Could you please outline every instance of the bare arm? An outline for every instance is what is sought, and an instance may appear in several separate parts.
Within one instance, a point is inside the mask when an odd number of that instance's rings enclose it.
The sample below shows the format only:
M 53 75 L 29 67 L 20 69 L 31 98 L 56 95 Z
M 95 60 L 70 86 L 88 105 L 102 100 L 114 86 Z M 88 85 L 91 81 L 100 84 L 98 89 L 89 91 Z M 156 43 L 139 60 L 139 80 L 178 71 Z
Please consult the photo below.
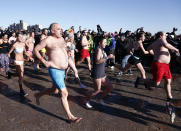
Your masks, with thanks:
M 8 57 L 10 57 L 10 55 L 13 51 L 15 49 L 14 45 L 13 45 L 8 53 Z
M 101 58 L 102 52 L 100 48 L 98 48 L 97 53 L 96 60 L 96 64 L 100 64 L 106 62 L 107 59 L 105 58 Z
M 35 55 L 36 55 L 39 60 L 40 58 L 40 62 L 41 60 L 44 64 L 45 63 L 45 59 L 43 58 L 39 52 L 40 50 L 46 47 L 47 43 L 47 38 L 43 40 L 35 47 L 34 52 L 35 50 Z
M 153 46 L 153 44 L 149 45 L 147 49 L 150 54 L 153 55 L 154 55 Z
M 167 42 L 167 41 L 162 39 L 161 41 L 163 46 L 168 49 L 172 50 L 177 53 L 179 52 L 179 50 Z
M 84 38 L 82 38 L 81 44 L 83 47 L 89 45 L 88 41 Z
M 2 38 L 1 40 L 0 38 L 0 44 L 4 43 L 3 42 Z
M 144 54 L 149 54 L 149 52 L 145 50 L 142 43 L 139 43 L 141 49 Z

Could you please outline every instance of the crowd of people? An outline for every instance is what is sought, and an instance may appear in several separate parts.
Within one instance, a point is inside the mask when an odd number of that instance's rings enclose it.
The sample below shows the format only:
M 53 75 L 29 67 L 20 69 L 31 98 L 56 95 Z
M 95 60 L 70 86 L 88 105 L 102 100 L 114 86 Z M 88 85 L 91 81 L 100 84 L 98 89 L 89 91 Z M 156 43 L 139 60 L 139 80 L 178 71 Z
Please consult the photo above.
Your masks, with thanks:
M 41 62 L 47 68 L 52 81 L 52 87 L 35 94 L 36 102 L 40 106 L 40 98 L 45 95 L 56 93 L 61 93 L 61 101 L 64 109 L 70 122 L 78 123 L 82 118 L 73 115 L 70 110 L 67 98 L 68 96 L 68 92 L 64 81 L 68 76 L 69 71 L 72 70 L 75 76 L 75 80 L 80 84 L 80 80 L 77 66 L 86 59 L 90 77 L 94 84 L 94 91 L 85 97 L 84 103 L 86 108 L 92 108 L 93 106 L 90 102 L 93 97 L 100 94 L 97 98 L 97 102 L 104 105 L 103 98 L 112 91 L 113 87 L 111 83 L 106 76 L 105 70 L 106 66 L 112 69 L 117 68 L 119 69 L 119 73 L 115 75 L 121 76 L 122 74 L 133 75 L 131 68 L 134 64 L 140 72 L 140 76 L 135 81 L 135 85 L 136 89 L 142 80 L 144 84 L 145 88 L 150 90 L 154 87 L 159 86 L 163 77 L 165 81 L 164 86 L 167 95 L 166 104 L 172 122 L 174 122 L 175 115 L 174 108 L 176 105 L 180 105 L 178 101 L 174 101 L 171 91 L 171 84 L 172 76 L 169 68 L 171 57 L 174 57 L 177 62 L 181 64 L 181 58 L 179 51 L 181 48 L 181 35 L 176 35 L 177 28 L 173 28 L 173 32 L 169 33 L 159 32 L 154 35 L 148 32 L 145 32 L 143 27 L 139 28 L 134 32 L 129 31 L 123 32 L 121 27 L 120 32 L 108 33 L 103 31 L 99 24 L 97 27 L 97 32 L 84 29 L 83 31 L 79 26 L 79 31 L 75 33 L 74 26 L 67 30 L 63 31 L 61 26 L 57 23 L 52 23 L 48 29 L 44 29 L 39 32 L 30 31 L 32 32 L 21 31 L 13 32 L 6 31 L 1 31 L 0 36 L 0 71 L 5 71 L 6 77 L 11 80 L 11 74 L 9 70 L 9 65 L 14 64 L 19 78 L 18 82 L 20 91 L 20 97 L 24 97 L 28 95 L 23 88 L 24 63 L 30 62 L 35 71 L 39 71 Z M 151 66 L 153 77 L 151 80 L 147 79 L 144 67 L 146 64 L 143 59 L 146 57 L 150 59 L 153 58 Z M 105 88 L 100 95 L 102 84 Z

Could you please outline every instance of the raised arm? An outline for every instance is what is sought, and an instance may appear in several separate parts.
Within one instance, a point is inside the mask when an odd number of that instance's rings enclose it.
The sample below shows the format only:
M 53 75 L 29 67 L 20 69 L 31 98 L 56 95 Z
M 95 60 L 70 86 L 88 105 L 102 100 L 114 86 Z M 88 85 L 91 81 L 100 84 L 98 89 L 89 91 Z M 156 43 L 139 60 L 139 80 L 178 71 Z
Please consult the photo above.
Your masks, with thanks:
M 166 40 L 162 39 L 161 38 L 161 42 L 164 47 L 168 49 L 172 50 L 177 53 L 179 53 L 179 50 L 167 42 Z

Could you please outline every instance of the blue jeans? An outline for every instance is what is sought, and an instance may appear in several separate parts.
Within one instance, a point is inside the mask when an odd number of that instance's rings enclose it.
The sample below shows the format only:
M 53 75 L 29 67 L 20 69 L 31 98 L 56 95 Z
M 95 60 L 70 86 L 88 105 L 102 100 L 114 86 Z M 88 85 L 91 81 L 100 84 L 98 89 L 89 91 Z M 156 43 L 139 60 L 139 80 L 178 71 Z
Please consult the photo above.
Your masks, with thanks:
M 131 55 L 127 55 L 123 57 L 122 62 L 122 68 L 124 68 L 125 67 L 127 63 L 129 58 Z M 128 73 L 131 73 L 132 72 L 130 68 L 128 71 Z
M 6 74 L 9 70 L 9 60 L 8 53 L 1 53 L 0 56 L 0 68 L 6 67 L 5 68 Z

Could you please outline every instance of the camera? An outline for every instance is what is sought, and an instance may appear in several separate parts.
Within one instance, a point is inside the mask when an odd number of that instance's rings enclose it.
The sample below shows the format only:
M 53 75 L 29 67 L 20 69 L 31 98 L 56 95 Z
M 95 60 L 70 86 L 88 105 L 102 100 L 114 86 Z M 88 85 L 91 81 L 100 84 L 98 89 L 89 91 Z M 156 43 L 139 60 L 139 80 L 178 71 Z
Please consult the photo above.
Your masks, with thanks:
M 103 31 L 99 24 L 98 23 L 97 28 L 98 34 L 101 35 L 103 34 Z
M 173 31 L 177 31 L 178 29 L 174 27 L 173 30 Z

